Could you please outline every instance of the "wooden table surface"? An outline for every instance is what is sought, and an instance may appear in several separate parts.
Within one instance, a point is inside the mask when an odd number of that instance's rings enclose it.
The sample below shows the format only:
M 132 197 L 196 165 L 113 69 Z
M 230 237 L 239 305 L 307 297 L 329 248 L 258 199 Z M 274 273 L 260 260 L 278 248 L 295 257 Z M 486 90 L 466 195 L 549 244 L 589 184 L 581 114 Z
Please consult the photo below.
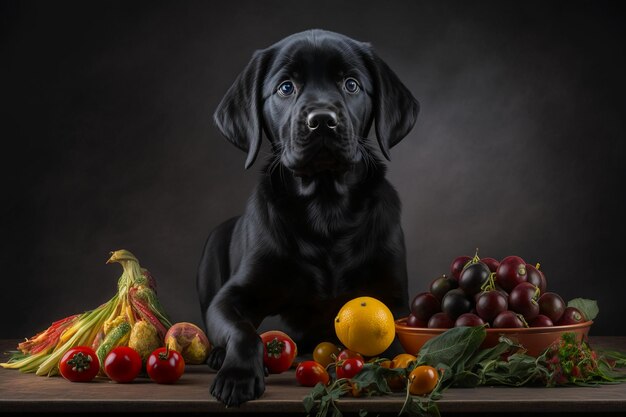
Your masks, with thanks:
M 33 412 L 90 412 L 94 411 L 157 412 L 176 412 L 231 413 L 256 412 L 268 414 L 289 413 L 304 413 L 302 399 L 311 389 L 296 385 L 294 371 L 266 378 L 266 391 L 260 399 L 249 402 L 237 408 L 226 408 L 209 395 L 209 387 L 216 373 L 203 365 L 188 366 L 182 378 L 175 385 L 161 385 L 153 383 L 146 378 L 141 378 L 130 384 L 117 384 L 103 378 L 90 383 L 71 383 L 60 377 L 40 377 L 0 368 L 0 412 L 28 411 Z M 626 415 L 626 384 L 596 387 L 524 388 L 490 387 L 447 389 L 438 404 L 442 413 L 480 413 L 484 412 L 505 413 L 556 412 L 560 413 L 579 412 L 597 413 L 604 412 Z M 363 409 L 373 416 L 379 413 L 398 414 L 404 399 L 402 393 L 388 396 L 364 398 L 341 398 L 337 404 L 342 411 L 350 413 Z M 590 342 L 593 348 L 608 348 L 626 351 L 626 337 L 591 337 Z M 15 349 L 16 341 L 0 340 L 0 351 Z

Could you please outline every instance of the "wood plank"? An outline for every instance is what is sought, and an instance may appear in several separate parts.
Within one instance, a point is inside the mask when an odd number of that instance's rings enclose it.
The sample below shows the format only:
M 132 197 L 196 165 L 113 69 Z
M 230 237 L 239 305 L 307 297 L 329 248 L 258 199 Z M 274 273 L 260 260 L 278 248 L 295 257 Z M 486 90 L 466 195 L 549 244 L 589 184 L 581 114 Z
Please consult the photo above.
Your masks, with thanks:
M 209 396 L 209 387 L 216 373 L 202 365 L 187 366 L 186 372 L 180 381 L 172 385 L 158 385 L 143 377 L 130 384 L 118 384 L 101 377 L 92 383 L 70 383 L 59 377 L 41 377 L 12 370 L 0 369 L 0 411 L 62 412 L 75 411 L 81 412 L 102 411 L 152 412 L 269 413 L 304 413 L 302 398 L 309 392 L 309 388 L 297 386 L 293 371 L 278 375 L 272 375 L 266 379 L 266 391 L 261 398 L 237 408 L 228 408 Z M 546 388 L 538 387 L 527 388 L 487 387 L 468 389 L 448 389 L 439 403 L 442 412 L 601 412 L 626 412 L 626 383 L 595 388 L 575 387 Z M 398 413 L 404 398 L 400 393 L 389 396 L 364 398 L 342 398 L 338 404 L 341 411 L 354 412 L 364 408 L 371 413 Z M 593 347 L 626 350 L 626 337 L 591 337 Z M 1 351 L 15 348 L 16 341 L 0 341 Z

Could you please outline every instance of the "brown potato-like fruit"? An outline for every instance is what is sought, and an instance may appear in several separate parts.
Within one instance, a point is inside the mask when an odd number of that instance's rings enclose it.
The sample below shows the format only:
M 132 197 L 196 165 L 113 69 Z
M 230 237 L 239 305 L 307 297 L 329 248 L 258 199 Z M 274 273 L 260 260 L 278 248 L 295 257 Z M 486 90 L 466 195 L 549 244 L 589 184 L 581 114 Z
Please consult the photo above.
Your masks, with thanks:
M 184 322 L 174 323 L 165 336 L 165 344 L 171 350 L 175 350 L 180 353 L 187 364 L 201 364 L 206 361 L 211 350 L 211 345 L 204 331 L 192 323 Z

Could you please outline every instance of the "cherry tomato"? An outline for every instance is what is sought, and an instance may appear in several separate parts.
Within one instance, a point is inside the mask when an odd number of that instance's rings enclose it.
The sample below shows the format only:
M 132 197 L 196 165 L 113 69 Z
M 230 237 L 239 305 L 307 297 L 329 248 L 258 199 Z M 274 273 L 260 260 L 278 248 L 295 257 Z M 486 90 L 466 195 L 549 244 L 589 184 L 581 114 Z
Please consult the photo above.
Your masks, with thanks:
M 116 382 L 123 383 L 130 382 L 135 379 L 141 370 L 142 366 L 142 361 L 138 352 L 131 348 L 126 346 L 119 346 L 115 348 L 106 356 L 103 367 L 105 372 L 110 379 Z
M 344 360 L 350 358 L 357 358 L 363 361 L 364 361 L 363 357 L 360 353 L 347 349 L 343 349 L 337 356 L 337 361 Z
M 348 358 L 337 363 L 336 372 L 338 378 L 352 378 L 362 370 L 364 363 L 361 359 L 357 358 Z
M 175 350 L 171 350 L 165 347 L 161 347 L 154 350 L 147 359 L 146 366 L 147 373 L 152 380 L 161 384 L 170 384 L 175 382 L 183 375 L 185 368 L 185 363 L 181 354 Z
M 313 356 L 314 360 L 326 368 L 330 363 L 334 363 L 341 351 L 339 347 L 332 343 L 328 342 L 320 342 L 316 347 L 313 352 Z
M 404 353 L 396 355 L 391 363 L 390 369 L 391 368 L 407 368 L 410 364 L 411 363 L 417 360 L 417 358 L 413 355 L 405 353 Z
M 72 382 L 85 382 L 93 380 L 100 370 L 100 366 L 98 358 L 95 352 L 91 347 L 85 346 L 80 346 L 69 349 L 63 356 L 59 364 L 59 371 L 64 378 Z
M 407 379 L 405 375 L 395 375 L 391 376 L 387 376 L 386 379 L 389 388 L 393 391 L 405 391 L 406 389 L 406 379 Z
M 264 355 L 263 357 L 264 363 L 270 374 L 278 374 L 288 370 L 291 366 L 297 354 L 297 347 L 294 341 L 286 334 L 280 331 L 269 331 L 260 335 L 264 349 Z
M 410 385 L 409 390 L 411 395 L 424 395 L 430 393 L 434 389 L 437 384 L 439 377 L 436 369 L 430 366 L 423 365 L 415 368 L 410 374 L 408 379 Z
M 299 384 L 303 386 L 312 387 L 319 383 L 326 385 L 329 383 L 330 379 L 329 375 L 325 368 L 315 361 L 305 361 L 300 363 L 296 369 L 296 378 Z
M 381 362 L 379 362 L 379 366 L 380 366 L 384 368 L 388 368 L 388 369 L 392 367 L 392 361 L 390 360 L 385 360 Z M 368 363 L 374 362 L 373 361 L 373 360 L 369 360 Z

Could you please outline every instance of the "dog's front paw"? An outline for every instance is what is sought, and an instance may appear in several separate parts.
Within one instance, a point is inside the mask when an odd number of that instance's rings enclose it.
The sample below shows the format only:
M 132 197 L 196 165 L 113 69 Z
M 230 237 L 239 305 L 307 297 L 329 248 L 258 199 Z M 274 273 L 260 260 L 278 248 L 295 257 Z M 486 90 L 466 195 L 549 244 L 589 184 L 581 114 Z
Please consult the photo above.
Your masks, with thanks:
M 228 406 L 237 406 L 243 403 L 260 397 L 265 390 L 264 375 L 263 369 L 257 366 L 250 364 L 241 364 L 228 366 L 225 364 L 216 375 L 215 379 L 211 387 L 211 394 L 217 399 L 221 401 Z
M 224 348 L 219 346 L 215 346 L 211 351 L 206 362 L 208 366 L 215 370 L 219 370 L 223 363 L 225 356 L 226 352 Z

